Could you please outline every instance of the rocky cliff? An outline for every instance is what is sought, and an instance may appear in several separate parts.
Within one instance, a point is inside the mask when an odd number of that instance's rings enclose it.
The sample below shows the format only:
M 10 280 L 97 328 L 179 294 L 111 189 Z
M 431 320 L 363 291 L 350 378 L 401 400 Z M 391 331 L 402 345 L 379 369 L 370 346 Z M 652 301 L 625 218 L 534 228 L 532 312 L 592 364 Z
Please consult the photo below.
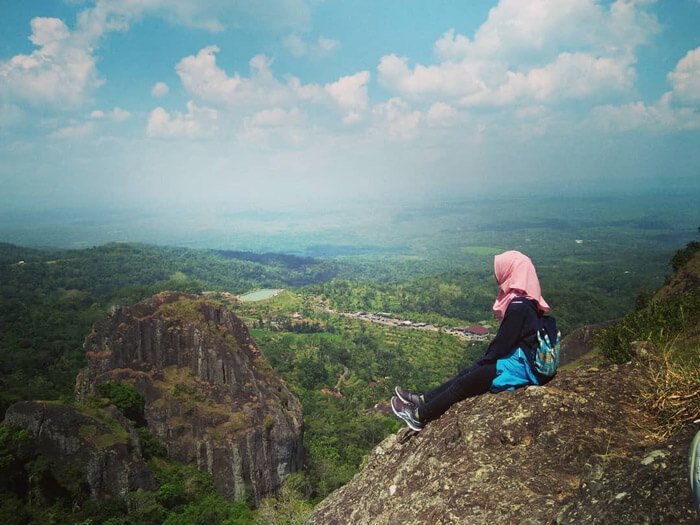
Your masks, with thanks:
M 74 494 L 84 492 L 86 496 L 96 499 L 119 496 L 138 489 L 151 490 L 156 489 L 156 482 L 142 459 L 139 440 L 130 422 L 114 406 L 105 409 L 87 408 L 79 409 L 57 403 L 36 401 L 17 402 L 6 411 L 5 424 L 27 429 L 33 438 L 36 451 L 51 460 L 50 467 L 51 473 L 58 486 L 73 489 Z
M 545 387 L 534 387 L 469 399 L 453 406 L 448 412 L 416 435 L 404 430 L 385 439 L 368 457 L 363 470 L 342 488 L 333 493 L 316 508 L 307 524 L 380 524 L 585 523 L 695 523 L 687 483 L 686 462 L 688 431 L 669 442 L 655 442 L 647 437 L 638 423 L 647 417 L 631 404 L 643 368 L 637 363 L 563 371 Z
M 166 445 L 169 457 L 187 463 L 192 463 L 212 474 L 217 489 L 230 498 L 250 497 L 256 501 L 277 490 L 286 475 L 300 468 L 302 459 L 302 416 L 300 403 L 273 372 L 244 325 L 234 314 L 217 304 L 195 296 L 171 293 L 163 293 L 134 306 L 117 308 L 109 318 L 97 324 L 84 343 L 88 364 L 76 379 L 76 396 L 82 403 L 98 393 L 100 384 L 114 381 L 132 385 L 145 399 L 144 417 L 147 428 Z

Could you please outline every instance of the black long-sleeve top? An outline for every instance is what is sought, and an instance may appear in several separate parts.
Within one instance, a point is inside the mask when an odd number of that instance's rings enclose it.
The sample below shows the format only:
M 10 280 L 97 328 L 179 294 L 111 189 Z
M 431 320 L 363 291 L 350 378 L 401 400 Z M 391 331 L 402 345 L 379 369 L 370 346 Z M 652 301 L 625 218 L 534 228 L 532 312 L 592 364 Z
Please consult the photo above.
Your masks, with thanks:
M 533 370 L 534 350 L 538 343 L 536 334 L 538 325 L 538 311 L 535 301 L 522 297 L 516 297 L 509 304 L 496 335 L 481 358 L 476 362 L 480 364 L 492 364 L 498 360 L 507 357 L 518 345 L 524 349 Z

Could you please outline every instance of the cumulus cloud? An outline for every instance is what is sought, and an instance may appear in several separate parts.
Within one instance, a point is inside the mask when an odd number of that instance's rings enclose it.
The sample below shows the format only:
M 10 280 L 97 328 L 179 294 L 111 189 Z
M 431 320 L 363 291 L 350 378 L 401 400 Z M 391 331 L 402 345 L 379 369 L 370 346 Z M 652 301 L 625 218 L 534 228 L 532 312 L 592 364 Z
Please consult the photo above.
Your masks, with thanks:
M 291 54 L 296 57 L 310 56 L 313 57 L 320 57 L 328 55 L 338 48 L 341 43 L 337 40 L 321 36 L 314 42 L 307 42 L 297 33 L 293 33 L 285 37 L 283 41 L 284 45 Z
M 658 20 L 643 9 L 645 5 L 654 1 L 616 0 L 607 7 L 595 0 L 560 0 L 553 2 L 546 0 L 501 0 L 498 5 L 490 10 L 487 20 L 477 30 L 473 40 L 450 29 L 435 43 L 434 51 L 441 60 L 482 59 L 498 59 L 510 64 L 544 60 L 558 53 L 562 46 L 596 54 L 626 54 L 645 42 L 660 29 Z
M 232 101 L 235 93 L 241 82 L 240 78 L 237 74 L 232 78 L 217 66 L 215 54 L 221 50 L 216 46 L 209 46 L 202 49 L 195 55 L 191 55 L 184 58 L 177 64 L 176 71 L 185 89 L 191 94 L 205 100 L 223 103 Z
M 169 88 L 167 84 L 161 81 L 159 81 L 153 85 L 151 91 L 151 95 L 154 97 L 159 98 L 168 94 Z
M 488 87 L 462 97 L 461 102 L 466 105 L 501 105 L 510 104 L 524 100 L 548 103 L 566 100 L 578 100 L 595 99 L 599 97 L 628 92 L 632 89 L 636 75 L 634 70 L 628 63 L 610 58 L 598 57 L 580 53 L 562 53 L 551 63 L 541 68 L 534 68 L 526 73 L 518 73 L 508 72 L 505 81 L 496 86 Z
M 434 52 L 438 60 L 435 64 L 409 66 L 408 59 L 391 54 L 381 58 L 378 66 L 379 82 L 388 90 L 408 100 L 442 101 L 463 105 L 509 105 L 517 102 L 532 103 L 554 103 L 566 100 L 601 100 L 632 92 L 636 73 L 634 69 L 636 49 L 660 29 L 654 16 L 645 11 L 645 2 L 618 0 L 607 6 L 594 0 L 528 1 L 502 0 L 490 12 L 488 18 L 471 39 L 450 29 L 435 43 Z
M 61 109 L 75 107 L 85 102 L 93 89 L 102 83 L 97 72 L 94 54 L 104 36 L 110 32 L 127 30 L 134 22 L 146 16 L 157 16 L 177 24 L 206 29 L 216 32 L 232 25 L 250 23 L 276 29 L 302 27 L 308 23 L 310 15 L 309 0 L 262 0 L 254 2 L 232 2 L 224 0 L 213 0 L 203 3 L 196 0 L 133 0 L 126 2 L 107 0 L 96 0 L 93 6 L 80 11 L 73 32 L 60 19 L 39 17 L 32 20 L 30 40 L 38 49 L 29 54 L 18 54 L 6 61 L 0 61 L 0 95 L 16 103 Z M 319 39 L 316 47 L 320 50 L 330 51 L 334 44 L 328 39 Z M 164 89 L 154 87 L 154 97 Z
M 32 33 L 29 38 L 38 48 L 29 55 L 22 54 L 16 55 L 6 62 L 0 62 L 0 93 L 8 99 L 39 106 L 49 106 L 59 109 L 74 107 L 85 101 L 93 88 L 100 85 L 91 48 L 87 45 L 60 20 L 56 18 L 34 18 L 31 22 Z
M 200 50 L 197 54 L 183 58 L 176 66 L 176 71 L 186 91 L 192 96 L 208 103 L 226 106 L 271 106 L 290 101 L 290 89 L 276 80 L 270 69 L 273 60 L 264 55 L 256 55 L 249 61 L 250 71 L 250 77 L 241 77 L 237 72 L 231 77 L 216 64 L 216 54 L 221 50 L 216 46 L 209 46 Z
M 367 71 L 362 71 L 355 74 L 342 77 L 335 82 L 325 85 L 324 89 L 339 108 L 345 112 L 358 114 L 366 109 L 368 105 L 368 95 L 367 86 L 371 74 Z
M 688 52 L 678 63 L 672 72 L 668 74 L 667 78 L 672 87 L 674 100 L 682 104 L 700 104 L 700 46 Z
M 666 77 L 672 89 L 663 94 L 657 102 L 650 104 L 641 101 L 620 105 L 607 104 L 594 108 L 590 119 L 598 128 L 606 131 L 623 132 L 638 129 L 661 132 L 695 129 L 700 129 L 700 59 L 700 48 L 695 48 L 687 53 Z
M 190 100 L 186 105 L 187 110 L 185 114 L 175 111 L 171 114 L 161 107 L 154 109 L 149 116 L 146 133 L 149 137 L 160 138 L 195 138 L 205 136 L 215 131 L 217 127 L 218 112 L 210 108 L 197 106 Z
M 311 104 L 336 107 L 343 115 L 342 119 L 344 123 L 354 123 L 361 120 L 368 107 L 368 84 L 371 76 L 368 71 L 362 71 L 341 77 L 336 81 L 325 84 L 303 84 L 297 77 L 289 76 L 283 83 L 272 72 L 273 59 L 265 55 L 256 55 L 249 61 L 250 71 L 249 76 L 243 76 L 236 72 L 232 76 L 219 67 L 216 61 L 216 55 L 221 50 L 216 46 L 209 46 L 200 50 L 197 54 L 185 57 L 176 65 L 176 71 L 185 90 L 195 99 L 223 109 L 247 112 L 263 110 L 267 108 L 291 108 L 301 104 Z
M 687 107 L 675 108 L 670 103 L 670 97 L 664 96 L 656 103 L 648 105 L 641 101 L 618 106 L 612 105 L 606 105 L 595 108 L 591 115 L 591 120 L 598 129 L 608 132 L 624 132 L 639 129 L 654 132 L 663 132 L 700 129 L 700 114 L 692 108 Z

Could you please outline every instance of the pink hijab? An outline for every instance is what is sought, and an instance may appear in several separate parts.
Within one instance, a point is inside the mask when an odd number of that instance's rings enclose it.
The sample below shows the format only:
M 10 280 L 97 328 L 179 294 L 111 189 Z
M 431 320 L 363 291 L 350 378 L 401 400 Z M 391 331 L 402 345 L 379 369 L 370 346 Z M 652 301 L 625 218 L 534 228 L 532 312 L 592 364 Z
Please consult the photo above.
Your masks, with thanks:
M 494 257 L 494 274 L 499 287 L 498 295 L 492 308 L 497 318 L 503 320 L 506 310 L 512 299 L 518 296 L 525 296 L 536 301 L 541 312 L 547 312 L 551 309 L 541 295 L 541 289 L 534 265 L 527 256 L 517 251 L 507 251 Z

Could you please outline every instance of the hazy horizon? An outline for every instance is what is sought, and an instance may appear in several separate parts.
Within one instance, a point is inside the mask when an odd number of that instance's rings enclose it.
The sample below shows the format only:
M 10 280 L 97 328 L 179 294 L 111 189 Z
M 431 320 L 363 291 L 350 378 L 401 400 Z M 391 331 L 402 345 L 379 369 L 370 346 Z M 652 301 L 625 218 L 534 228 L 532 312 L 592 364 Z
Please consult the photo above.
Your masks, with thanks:
M 176 209 L 81 209 L 0 211 L 0 241 L 30 247 L 59 248 L 82 248 L 113 242 L 124 242 L 202 248 L 295 253 L 301 255 L 320 255 L 378 253 L 426 254 L 425 250 L 445 253 L 450 251 L 449 246 L 467 246 L 481 243 L 487 232 L 503 236 L 504 240 L 493 239 L 489 244 L 501 244 L 509 239 L 527 238 L 530 230 L 541 236 L 550 232 L 565 233 L 571 242 L 581 236 L 591 236 L 590 231 L 628 227 L 645 232 L 646 237 L 664 238 L 664 243 L 677 248 L 696 237 L 700 219 L 695 194 L 689 193 L 638 192 L 627 194 L 565 196 L 554 194 L 518 198 L 499 197 L 483 198 L 454 196 L 450 199 L 428 201 L 369 203 L 356 202 L 342 207 L 323 210 L 310 209 L 240 210 L 236 208 Z

